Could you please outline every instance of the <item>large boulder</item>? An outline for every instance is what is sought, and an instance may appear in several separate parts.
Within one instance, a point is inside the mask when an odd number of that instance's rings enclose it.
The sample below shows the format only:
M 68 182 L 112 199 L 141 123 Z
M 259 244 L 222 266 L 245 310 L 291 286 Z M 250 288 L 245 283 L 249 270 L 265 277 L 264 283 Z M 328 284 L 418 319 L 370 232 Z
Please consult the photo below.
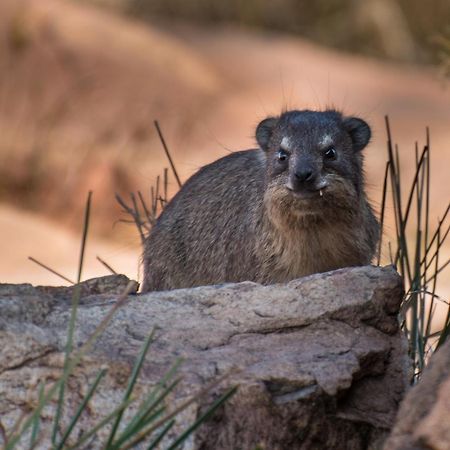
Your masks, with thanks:
M 425 370 L 419 383 L 410 390 L 400 406 L 396 423 L 384 448 L 386 450 L 450 450 L 450 339 L 434 354 L 429 365 Z
M 205 424 L 194 435 L 185 448 L 249 450 L 258 447 L 268 449 L 356 449 L 377 448 L 390 430 L 407 382 L 406 346 L 398 326 L 397 315 L 403 293 L 401 279 L 393 269 L 368 266 L 318 274 L 281 285 L 263 286 L 249 282 L 187 289 L 133 296 L 121 307 L 95 345 L 91 354 L 85 357 L 68 382 L 66 409 L 67 417 L 80 401 L 80 397 L 101 366 L 108 366 L 108 373 L 81 419 L 79 427 L 84 429 L 114 408 L 121 397 L 131 367 L 145 338 L 156 327 L 158 336 L 151 348 L 136 392 L 145 392 L 156 383 L 178 357 L 185 359 L 179 371 L 184 379 L 171 400 L 176 402 L 195 394 L 210 381 L 229 372 L 228 377 L 210 393 L 209 401 L 231 385 L 239 385 L 237 393 Z M 3 426 L 8 430 L 19 415 L 35 401 L 38 382 L 55 380 L 60 375 L 70 310 L 71 288 L 35 288 L 29 285 L 0 285 L 0 415 Z M 117 300 L 115 281 L 124 286 L 124 278 L 107 278 L 105 284 L 100 280 L 83 285 L 83 296 L 79 308 L 74 344 L 77 348 L 86 340 Z M 198 401 L 181 416 L 177 430 L 182 429 L 203 410 L 208 399 Z M 44 449 L 49 432 L 48 418 L 52 414 L 46 410 L 42 428 Z

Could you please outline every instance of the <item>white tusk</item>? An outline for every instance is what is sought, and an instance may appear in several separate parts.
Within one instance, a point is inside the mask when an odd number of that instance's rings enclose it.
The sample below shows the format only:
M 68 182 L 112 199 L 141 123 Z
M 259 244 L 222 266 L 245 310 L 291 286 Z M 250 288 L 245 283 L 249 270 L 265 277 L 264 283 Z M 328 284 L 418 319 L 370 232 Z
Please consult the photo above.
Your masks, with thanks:
M 322 190 L 319 190 L 320 197 L 324 196 L 323 195 L 323 194 Z

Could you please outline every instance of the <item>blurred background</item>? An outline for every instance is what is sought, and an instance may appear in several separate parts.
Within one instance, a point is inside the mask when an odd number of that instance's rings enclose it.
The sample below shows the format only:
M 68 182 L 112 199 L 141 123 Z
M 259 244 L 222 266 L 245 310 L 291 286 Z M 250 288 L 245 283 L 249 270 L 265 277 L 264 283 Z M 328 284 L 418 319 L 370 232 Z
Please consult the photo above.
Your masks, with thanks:
M 365 150 L 368 193 L 376 209 L 380 208 L 386 153 L 385 114 L 390 117 L 394 140 L 398 143 L 403 177 L 412 177 L 415 165 L 414 145 L 424 146 L 426 126 L 431 131 L 432 173 L 431 217 L 436 221 L 443 213 L 450 197 L 450 87 L 447 80 L 450 69 L 450 0 L 316 0 L 95 0 L 1 0 L 0 5 L 0 251 L 0 282 L 29 282 L 35 284 L 61 284 L 65 282 L 27 260 L 31 255 L 72 279 L 76 277 L 83 213 L 88 190 L 94 191 L 84 279 L 108 273 L 96 259 L 97 254 L 119 272 L 139 278 L 140 239 L 134 226 L 120 222 L 124 217 L 115 199 L 115 192 L 125 196 L 139 189 L 148 200 L 151 187 L 168 164 L 152 121 L 158 119 L 182 181 L 204 165 L 234 150 L 254 147 L 254 126 L 268 114 L 278 114 L 283 108 L 322 109 L 331 106 L 363 117 L 373 126 L 373 143 Z M 169 195 L 176 193 L 177 185 L 172 176 L 169 180 Z M 387 221 L 387 236 L 394 231 L 391 217 Z M 448 296 L 450 281 L 441 291 Z

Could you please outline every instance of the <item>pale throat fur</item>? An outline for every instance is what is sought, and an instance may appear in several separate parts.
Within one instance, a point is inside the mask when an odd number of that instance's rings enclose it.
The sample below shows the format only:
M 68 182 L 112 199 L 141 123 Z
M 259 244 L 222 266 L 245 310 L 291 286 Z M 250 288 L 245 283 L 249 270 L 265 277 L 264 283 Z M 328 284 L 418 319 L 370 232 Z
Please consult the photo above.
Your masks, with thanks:
M 359 191 L 350 181 L 333 174 L 327 174 L 324 178 L 328 181 L 327 186 L 313 202 L 294 198 L 278 180 L 269 180 L 266 186 L 263 202 L 262 240 L 265 244 L 262 250 L 266 256 L 261 272 L 262 282 L 265 281 L 264 271 L 272 282 L 276 279 L 281 282 L 287 279 L 292 279 L 309 274 L 331 270 L 338 267 L 358 265 L 361 261 L 370 262 L 369 251 L 366 244 L 365 229 L 368 224 L 364 223 L 367 218 L 362 212 L 367 208 L 367 201 L 363 190 Z M 293 151 L 293 139 L 288 136 L 282 136 L 280 148 L 287 151 Z M 319 147 L 328 147 L 334 143 L 330 134 L 325 133 L 318 141 Z

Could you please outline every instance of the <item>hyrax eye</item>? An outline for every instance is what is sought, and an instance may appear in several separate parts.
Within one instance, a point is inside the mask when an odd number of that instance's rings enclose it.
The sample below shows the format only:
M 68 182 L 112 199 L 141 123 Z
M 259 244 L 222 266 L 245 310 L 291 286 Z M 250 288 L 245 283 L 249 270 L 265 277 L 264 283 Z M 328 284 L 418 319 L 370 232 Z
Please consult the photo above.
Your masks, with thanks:
M 331 147 L 327 149 L 324 154 L 324 157 L 329 160 L 333 160 L 336 159 L 337 155 L 335 148 Z
M 282 162 L 287 160 L 289 156 L 289 155 L 285 150 L 281 149 L 279 149 L 276 154 L 278 161 L 280 161 Z

